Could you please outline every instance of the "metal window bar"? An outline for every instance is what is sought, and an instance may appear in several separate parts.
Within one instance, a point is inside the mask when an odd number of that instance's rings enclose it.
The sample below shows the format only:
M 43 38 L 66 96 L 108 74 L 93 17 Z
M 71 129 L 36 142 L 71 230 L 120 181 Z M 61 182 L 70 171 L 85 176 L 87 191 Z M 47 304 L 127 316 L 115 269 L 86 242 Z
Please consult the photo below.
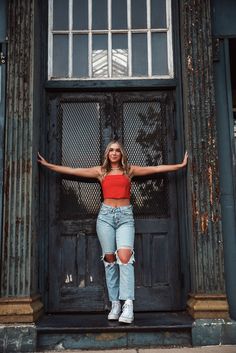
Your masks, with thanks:
M 51 79 L 53 74 L 53 0 L 49 0 L 48 13 L 49 20 L 48 21 L 48 73 L 49 79 Z
M 111 0 L 108 0 L 108 77 L 112 77 L 112 35 L 111 31 L 112 25 L 112 7 Z
M 132 42 L 131 25 L 132 27 L 131 20 L 131 0 L 127 0 L 127 18 L 128 36 L 128 76 L 129 78 L 132 77 Z
M 127 34 L 129 30 L 124 29 L 111 29 L 111 33 L 114 34 L 125 33 Z M 158 32 L 163 33 L 168 32 L 168 28 L 151 28 L 150 31 L 153 32 Z M 134 33 L 147 33 L 147 28 L 142 28 L 138 29 L 130 29 L 131 32 Z M 74 34 L 89 34 L 90 31 L 88 30 L 72 30 L 71 33 Z M 107 30 L 98 30 L 92 29 L 94 30 L 91 30 L 93 34 L 107 34 L 110 32 Z M 69 34 L 69 30 L 52 30 L 52 34 Z
M 168 69 L 169 77 L 172 78 L 174 77 L 173 58 L 173 52 L 172 33 L 172 23 L 171 4 L 171 0 L 166 0 L 166 6 L 167 24 L 167 51 Z
M 88 35 L 88 66 L 89 78 L 92 78 L 92 0 L 88 0 Z
M 152 75 L 152 53 L 151 36 L 151 4 L 150 0 L 146 0 L 147 16 L 147 41 L 148 59 L 148 77 L 151 77 Z
M 72 32 L 73 26 L 73 0 L 69 0 L 69 42 L 68 59 L 68 77 L 71 78 L 73 73 L 72 69 L 73 51 L 73 36 Z

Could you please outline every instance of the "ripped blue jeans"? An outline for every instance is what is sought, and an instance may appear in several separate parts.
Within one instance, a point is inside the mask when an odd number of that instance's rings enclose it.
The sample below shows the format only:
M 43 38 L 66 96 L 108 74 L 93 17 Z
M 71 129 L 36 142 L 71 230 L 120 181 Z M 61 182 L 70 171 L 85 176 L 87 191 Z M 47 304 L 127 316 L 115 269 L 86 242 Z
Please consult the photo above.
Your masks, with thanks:
M 98 215 L 96 228 L 98 237 L 102 248 L 102 258 L 104 262 L 107 287 L 110 301 L 123 300 L 129 299 L 134 300 L 134 268 L 133 264 L 134 260 L 134 238 L 135 232 L 134 225 L 133 210 L 132 206 L 113 207 L 103 204 Z M 132 253 L 128 263 L 122 263 L 118 255 L 118 250 L 123 248 L 124 249 L 130 249 L 131 253 Z M 105 254 L 116 254 L 116 262 L 110 263 L 105 261 Z

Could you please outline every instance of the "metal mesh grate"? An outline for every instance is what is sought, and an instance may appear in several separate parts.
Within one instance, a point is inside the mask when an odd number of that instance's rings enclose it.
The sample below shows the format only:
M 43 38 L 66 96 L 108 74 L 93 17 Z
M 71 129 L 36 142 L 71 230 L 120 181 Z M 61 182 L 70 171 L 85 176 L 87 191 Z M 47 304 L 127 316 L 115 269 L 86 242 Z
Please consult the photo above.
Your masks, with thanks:
M 123 139 L 125 148 L 129 157 L 129 163 L 136 165 L 157 165 L 167 163 L 167 111 L 165 102 L 156 100 L 149 102 L 125 102 L 123 105 Z M 134 212 L 137 218 L 150 218 L 154 217 L 161 218 L 169 217 L 168 175 L 160 174 L 155 176 L 135 181 L 132 184 L 132 202 L 134 206 Z
M 101 154 L 117 127 L 123 137 L 124 144 L 131 164 L 143 165 L 156 165 L 168 163 L 168 137 L 170 133 L 168 109 L 169 102 L 162 96 L 125 96 L 121 94 L 117 100 L 112 101 L 110 96 L 88 97 L 84 100 L 75 98 L 69 99 L 63 98 L 58 107 L 58 129 L 60 138 L 58 142 L 59 162 L 64 165 L 75 167 L 89 167 L 101 164 Z M 86 180 L 82 181 L 74 180 L 70 177 L 62 179 L 60 197 L 60 219 L 96 218 L 101 200 L 101 189 L 98 183 Z M 169 183 L 167 174 L 161 174 L 150 177 L 140 178 L 132 182 L 132 200 L 136 218 L 164 218 L 169 217 Z M 109 114 L 110 110 L 114 110 L 116 114 Z M 122 132 L 118 126 L 122 127 Z
M 101 138 L 100 134 L 101 118 L 101 107 L 99 102 L 79 102 L 61 102 L 59 112 L 59 124 L 61 127 L 61 164 L 76 167 L 91 167 L 96 165 L 100 165 L 100 144 Z M 83 182 L 72 180 L 62 179 L 61 188 L 60 215 L 62 219 L 95 218 L 97 214 L 101 200 L 101 194 L 99 184 L 91 182 Z

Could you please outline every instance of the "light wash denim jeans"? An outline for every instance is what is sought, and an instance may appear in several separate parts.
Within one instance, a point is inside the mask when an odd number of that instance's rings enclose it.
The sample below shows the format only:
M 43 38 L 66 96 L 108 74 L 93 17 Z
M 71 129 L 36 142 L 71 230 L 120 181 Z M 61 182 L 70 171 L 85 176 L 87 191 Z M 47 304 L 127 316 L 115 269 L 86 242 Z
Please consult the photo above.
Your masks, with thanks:
M 134 269 L 133 265 L 134 259 L 134 238 L 135 232 L 134 225 L 133 210 L 132 206 L 113 207 L 103 204 L 102 204 L 97 220 L 97 233 L 102 249 L 102 257 L 105 267 L 105 272 L 109 298 L 110 301 L 123 300 L 129 299 L 134 300 Z M 130 249 L 132 253 L 130 258 L 127 264 L 122 263 L 118 255 L 118 250 L 123 248 Z M 116 254 L 116 261 L 112 263 L 106 262 L 105 257 L 106 254 Z

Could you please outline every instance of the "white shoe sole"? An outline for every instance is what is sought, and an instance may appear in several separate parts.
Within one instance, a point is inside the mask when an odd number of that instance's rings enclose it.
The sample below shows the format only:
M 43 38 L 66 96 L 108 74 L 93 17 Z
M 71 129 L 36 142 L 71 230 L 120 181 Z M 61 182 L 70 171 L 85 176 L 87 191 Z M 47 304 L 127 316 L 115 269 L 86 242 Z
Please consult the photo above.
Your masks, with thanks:
M 119 319 L 119 315 L 110 315 L 109 317 L 108 315 L 108 320 L 118 320 Z
M 128 318 L 124 318 L 120 317 L 118 321 L 124 323 L 132 323 L 134 319 L 134 317 L 130 319 Z

